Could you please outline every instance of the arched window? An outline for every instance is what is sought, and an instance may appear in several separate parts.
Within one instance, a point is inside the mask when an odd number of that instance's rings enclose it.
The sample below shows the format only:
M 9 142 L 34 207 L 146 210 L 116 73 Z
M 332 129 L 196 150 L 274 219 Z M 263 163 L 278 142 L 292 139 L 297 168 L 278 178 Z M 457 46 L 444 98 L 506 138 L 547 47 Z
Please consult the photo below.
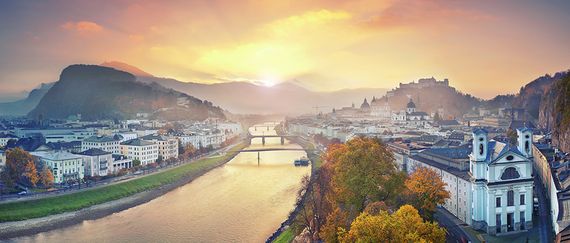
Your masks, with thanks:
M 517 168 L 511 167 L 507 167 L 501 176 L 501 180 L 507 180 L 516 179 L 520 177 L 520 175 L 516 169 Z
M 483 144 L 480 144 L 479 147 L 479 154 L 482 155 L 483 155 L 484 151 L 484 149 Z
M 525 141 L 525 151 L 527 151 L 528 153 L 529 149 L 529 141 Z

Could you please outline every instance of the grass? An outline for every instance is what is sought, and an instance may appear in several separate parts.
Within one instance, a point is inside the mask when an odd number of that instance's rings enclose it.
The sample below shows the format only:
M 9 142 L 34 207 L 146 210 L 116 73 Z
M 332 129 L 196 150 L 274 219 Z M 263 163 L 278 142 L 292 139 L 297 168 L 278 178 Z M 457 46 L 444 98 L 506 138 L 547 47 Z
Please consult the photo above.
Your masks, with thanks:
M 278 236 L 273 242 L 274 243 L 287 243 L 292 242 L 295 236 L 295 235 L 291 227 L 289 227 Z
M 244 142 L 233 148 L 222 156 L 205 158 L 165 171 L 124 182 L 90 190 L 58 196 L 21 202 L 16 202 L 0 204 L 0 222 L 18 221 L 74 211 L 95 205 L 115 200 L 133 195 L 137 193 L 158 188 L 165 185 L 176 182 L 188 176 L 195 176 L 212 169 L 224 163 L 233 156 L 240 150 L 246 146 Z

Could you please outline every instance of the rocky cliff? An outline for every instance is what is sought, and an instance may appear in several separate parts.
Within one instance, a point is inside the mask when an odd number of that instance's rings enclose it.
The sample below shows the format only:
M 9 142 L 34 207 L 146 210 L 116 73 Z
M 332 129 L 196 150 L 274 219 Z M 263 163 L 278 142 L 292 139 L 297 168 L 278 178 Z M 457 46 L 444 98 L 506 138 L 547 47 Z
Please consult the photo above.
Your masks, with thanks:
M 566 152 L 570 152 L 570 73 L 566 73 L 555 80 L 551 87 L 547 90 L 540 103 L 539 114 L 539 127 L 549 130 L 552 134 L 553 144 L 557 146 L 562 150 Z

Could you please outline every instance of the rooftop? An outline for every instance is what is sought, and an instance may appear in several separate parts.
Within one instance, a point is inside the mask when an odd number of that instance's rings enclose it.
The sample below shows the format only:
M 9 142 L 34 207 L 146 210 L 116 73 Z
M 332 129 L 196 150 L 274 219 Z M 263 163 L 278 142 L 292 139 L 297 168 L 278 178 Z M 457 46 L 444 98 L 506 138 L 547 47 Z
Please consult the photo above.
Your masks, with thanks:
M 137 138 L 135 139 L 133 139 L 122 142 L 121 145 L 138 146 L 146 146 L 155 144 L 151 142 L 150 142 Z

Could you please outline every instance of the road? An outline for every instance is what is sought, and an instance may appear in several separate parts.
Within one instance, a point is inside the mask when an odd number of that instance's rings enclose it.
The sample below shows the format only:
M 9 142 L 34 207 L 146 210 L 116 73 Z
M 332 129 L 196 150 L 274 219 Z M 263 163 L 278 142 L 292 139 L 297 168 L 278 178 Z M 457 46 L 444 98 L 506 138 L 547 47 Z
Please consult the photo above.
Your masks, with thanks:
M 89 190 L 117 183 L 139 178 L 153 174 L 157 172 L 166 170 L 177 167 L 181 165 L 195 161 L 202 158 L 224 153 L 238 144 L 239 142 L 210 152 L 203 155 L 192 158 L 190 160 L 159 168 L 147 170 L 140 174 L 136 174 L 130 173 L 126 175 L 118 177 L 114 177 L 96 182 L 97 183 L 91 182 L 89 186 L 82 184 L 80 189 L 77 185 L 75 185 L 67 189 L 60 189 L 46 192 L 34 193 L 30 193 L 23 195 L 12 194 L 0 196 L 0 204 L 12 202 L 17 201 L 24 201 L 63 195 L 75 193 L 80 191 Z M 243 140 L 239 140 L 240 142 Z
M 444 209 L 440 207 L 438 207 L 434 216 L 439 225 L 443 227 L 447 230 L 446 238 L 446 242 L 451 243 L 466 242 L 469 237 L 464 231 L 459 224 L 463 223 L 462 222 Z
M 550 212 L 547 198 L 542 184 L 537 176 L 535 176 L 535 186 L 536 194 L 538 198 L 539 208 L 538 212 L 539 214 L 539 221 L 538 225 L 534 225 L 534 227 L 538 227 L 540 242 L 551 242 L 552 231 L 553 232 L 551 223 L 550 218 Z

